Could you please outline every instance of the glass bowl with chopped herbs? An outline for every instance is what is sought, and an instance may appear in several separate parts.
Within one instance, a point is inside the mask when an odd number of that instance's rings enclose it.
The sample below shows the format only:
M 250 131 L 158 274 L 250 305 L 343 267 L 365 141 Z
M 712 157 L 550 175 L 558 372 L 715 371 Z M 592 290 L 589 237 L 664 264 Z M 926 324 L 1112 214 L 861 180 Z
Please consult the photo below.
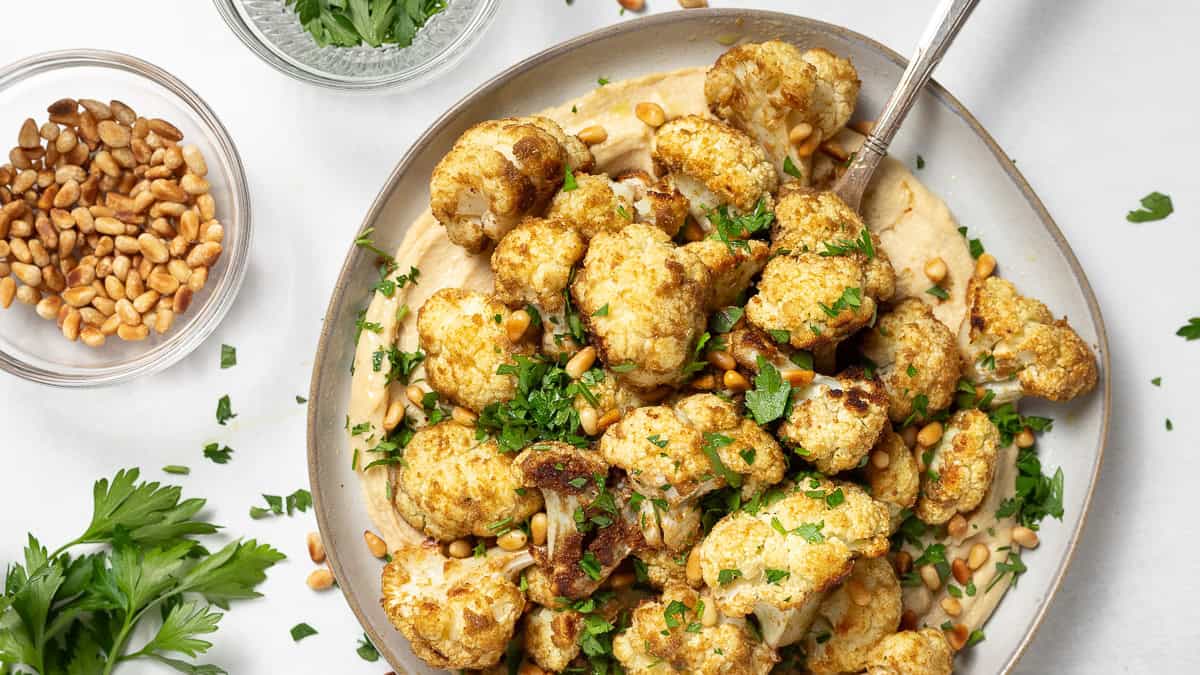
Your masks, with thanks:
M 214 0 L 218 9 L 235 34 L 258 56 L 276 69 L 299 80 L 334 89 L 353 90 L 393 89 L 415 85 L 454 65 L 473 46 L 494 17 L 499 0 Z

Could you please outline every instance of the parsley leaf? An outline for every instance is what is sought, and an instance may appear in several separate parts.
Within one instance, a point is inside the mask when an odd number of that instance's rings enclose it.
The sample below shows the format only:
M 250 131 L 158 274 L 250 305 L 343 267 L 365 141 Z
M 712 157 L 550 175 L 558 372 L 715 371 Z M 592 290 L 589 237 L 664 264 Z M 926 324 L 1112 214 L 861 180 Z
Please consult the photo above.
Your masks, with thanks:
M 190 475 L 190 468 L 183 465 L 167 465 L 162 467 L 162 471 L 169 474 L 180 475 Z
M 783 166 L 783 170 L 786 174 L 798 179 L 802 179 L 803 175 L 793 162 L 790 156 L 786 156 Z
M 1200 317 L 1193 317 L 1189 319 L 1187 324 L 1178 329 L 1175 335 L 1182 337 L 1188 341 L 1200 339 Z
M 298 623 L 290 629 L 290 634 L 294 642 L 298 642 L 307 637 L 318 634 L 318 631 L 308 624 L 306 623 Z
M 368 662 L 377 662 L 380 657 L 379 653 L 366 634 L 364 633 L 358 644 L 356 652 L 361 659 Z
M 220 365 L 221 369 L 227 369 L 237 365 L 237 352 L 235 347 L 223 343 L 221 346 Z
M 578 185 L 572 169 L 568 164 L 564 168 L 564 178 L 561 190 L 563 192 L 569 192 L 577 189 Z
M 940 286 L 935 285 L 928 288 L 925 292 L 928 294 L 943 300 L 947 300 L 949 296 L 948 292 Z
M 764 570 L 766 580 L 770 584 L 778 584 L 782 581 L 790 577 L 790 572 L 786 570 L 772 569 L 769 568 Z
M 925 168 L 926 164 L 925 160 L 922 155 L 918 154 L 916 157 L 916 166 L 919 171 Z
M 719 569 L 718 580 L 719 585 L 724 586 L 731 583 L 737 579 L 742 577 L 744 573 L 739 569 L 734 568 L 732 569 Z
M 706 211 L 706 215 L 716 232 L 710 237 L 722 241 L 730 251 L 740 247 L 749 251 L 749 244 L 744 240 L 768 228 L 774 220 L 774 213 L 767 209 L 765 199 L 760 199 L 757 203 L 753 212 L 749 214 L 737 216 L 731 216 L 727 206 L 723 205 L 714 210 Z
M 727 468 L 719 456 L 718 448 L 730 445 L 734 440 L 730 437 L 717 433 L 705 432 L 701 449 L 708 459 L 714 471 L 718 475 L 722 477 L 728 485 L 736 488 L 742 486 L 742 475 Z
M 1167 195 L 1155 191 L 1147 195 L 1140 200 L 1141 208 L 1127 212 L 1126 220 L 1130 222 L 1138 223 L 1163 220 L 1173 212 L 1173 206 L 1171 198 Z
M 232 412 L 230 397 L 227 395 L 222 395 L 218 401 L 216 412 L 216 419 L 219 425 L 224 426 L 231 419 L 238 416 Z
M 778 369 L 759 354 L 757 358 L 758 373 L 754 378 L 755 389 L 747 393 L 745 399 L 746 405 L 759 425 L 767 424 L 783 416 L 790 400 L 791 385 L 783 379 Z
M 740 307 L 730 306 L 718 310 L 712 317 L 710 321 L 710 330 L 714 333 L 727 333 L 731 331 L 736 323 L 741 319 L 744 314 L 744 309 Z
M 225 464 L 230 460 L 233 450 L 227 446 L 220 447 L 218 443 L 208 443 L 203 450 L 203 455 L 215 463 L 220 464 Z

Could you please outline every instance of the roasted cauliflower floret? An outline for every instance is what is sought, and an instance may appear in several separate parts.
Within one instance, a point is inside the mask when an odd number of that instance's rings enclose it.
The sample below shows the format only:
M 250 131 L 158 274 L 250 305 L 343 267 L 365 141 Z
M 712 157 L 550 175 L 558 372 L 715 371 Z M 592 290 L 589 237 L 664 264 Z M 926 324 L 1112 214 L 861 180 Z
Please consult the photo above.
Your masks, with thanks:
M 850 369 L 835 378 L 817 374 L 809 385 L 794 389 L 791 413 L 777 430 L 782 439 L 795 446 L 795 450 L 802 458 L 813 463 L 821 473 L 832 474 L 858 467 L 876 443 L 887 425 L 887 398 L 882 385 L 877 379 L 866 379 L 858 369 Z
M 584 629 L 585 617 L 581 612 L 570 610 L 558 610 L 543 606 L 539 606 L 529 612 L 525 620 L 523 630 L 525 654 L 541 668 L 554 672 L 560 672 L 566 669 L 569 664 L 580 652 L 579 639 Z
M 810 125 L 814 137 L 797 138 L 802 145 L 808 139 L 811 148 L 822 140 L 831 138 L 849 121 L 855 106 L 860 83 L 851 63 L 823 49 L 813 49 L 803 53 L 793 45 L 779 41 L 737 45 L 725 52 L 708 72 L 705 83 L 705 94 L 711 111 L 718 117 L 749 134 L 765 148 L 781 180 L 788 180 L 784 166 L 788 157 L 806 184 L 811 173 L 811 150 L 799 153 L 790 141 L 789 132 L 802 122 Z
M 541 117 L 516 117 L 482 122 L 467 130 L 434 169 L 430 182 L 431 210 L 436 219 L 445 227 L 450 241 L 472 252 L 480 252 L 491 242 L 499 241 L 525 215 L 539 215 L 562 183 L 567 167 L 587 171 L 594 163 L 590 151 L 575 137 L 566 135 L 554 121 Z
M 965 374 L 970 380 L 995 392 L 995 403 L 1011 402 L 1023 395 L 1058 401 L 1070 400 L 1093 389 L 1097 380 L 1097 365 L 1093 351 L 1064 319 L 1055 320 L 1047 306 L 1036 299 L 1020 295 L 1012 283 L 993 276 L 983 280 L 971 279 L 967 292 L 967 319 L 963 322 L 959 337 L 963 352 L 970 359 Z
M 991 484 L 996 466 L 1000 433 L 984 413 L 975 408 L 956 412 L 946 424 L 945 431 L 941 439 L 928 455 L 926 470 L 921 478 L 921 493 L 914 512 L 923 522 L 936 525 L 945 523 L 957 513 L 966 513 L 976 508 L 984 498 Z
M 713 394 L 696 394 L 681 399 L 673 405 L 674 414 L 701 434 L 701 451 L 708 456 L 709 469 L 725 474 L 720 481 L 741 488 L 744 496 L 748 496 L 783 479 L 786 464 L 782 449 L 776 440 L 765 430 L 750 419 L 743 417 L 735 404 Z M 721 471 L 711 457 L 714 452 L 725 470 Z
M 632 214 L 635 221 L 648 224 L 663 230 L 669 237 L 674 237 L 683 226 L 689 211 L 689 202 L 679 191 L 670 178 L 663 178 L 656 181 L 646 172 L 638 170 L 628 170 L 616 176 L 616 191 L 628 190 L 634 206 Z
M 557 313 L 563 310 L 565 303 L 565 292 L 573 266 L 584 257 L 585 241 L 575 229 L 557 219 L 527 218 L 500 240 L 491 257 L 496 299 L 514 308 L 521 308 L 531 303 L 543 314 Z
M 419 310 L 417 325 L 420 347 L 427 353 L 424 365 L 428 383 L 438 393 L 453 402 L 478 412 L 490 404 L 511 399 L 516 394 L 517 384 L 515 376 L 500 374 L 496 370 L 503 364 L 515 365 L 514 355 L 532 353 L 532 346 L 512 343 L 508 338 L 504 326 L 510 311 L 500 302 L 481 293 L 453 288 L 444 288 L 434 293 Z
M 707 214 L 725 205 L 731 215 L 751 214 L 761 201 L 769 212 L 771 205 L 771 194 L 776 190 L 778 179 L 762 148 L 742 132 L 719 121 L 691 115 L 673 120 L 660 127 L 656 133 L 652 155 L 657 165 L 670 174 L 676 188 L 687 198 L 691 215 L 707 232 L 713 229 Z
M 683 249 L 691 252 L 697 256 L 710 271 L 713 291 L 707 309 L 711 312 L 721 308 L 735 304 L 751 284 L 752 280 L 764 267 L 770 254 L 769 247 L 766 243 L 756 240 L 748 240 L 745 246 L 729 246 L 719 240 L 705 239 L 684 245 Z
M 718 607 L 727 615 L 746 616 L 762 603 L 784 611 L 800 608 L 813 596 L 834 586 L 850 572 L 854 560 L 860 556 L 873 557 L 883 555 L 888 548 L 889 514 L 886 505 L 873 499 L 861 488 L 853 484 L 805 476 L 781 499 L 762 507 L 754 515 L 741 510 L 733 512 L 718 521 L 697 549 L 704 581 L 712 590 Z
M 930 414 L 947 408 L 953 401 L 961 369 L 961 361 L 957 345 L 951 331 L 934 316 L 928 305 L 918 299 L 908 297 L 878 319 L 875 326 L 863 333 L 862 353 L 875 364 L 889 397 L 889 416 L 893 422 L 903 422 L 912 415 L 919 420 Z M 920 410 L 914 411 L 914 400 L 921 401 Z
M 558 442 L 538 442 L 521 451 L 515 462 L 526 486 L 540 490 L 545 504 L 548 523 L 546 546 L 532 549 L 539 566 L 530 573 L 530 596 L 542 604 L 551 604 L 556 597 L 583 598 L 594 592 L 600 584 L 641 541 L 632 512 L 627 510 L 628 490 L 609 482 L 607 464 L 597 453 Z
M 647 583 L 660 590 L 673 585 L 688 585 L 686 574 L 686 553 L 675 553 L 665 549 L 645 549 L 637 552 L 635 557 L 643 564 Z
M 656 673 L 670 670 L 698 675 L 767 675 L 778 659 L 773 649 L 755 637 L 743 619 L 718 616 L 705 622 L 704 613 L 712 611 L 712 599 L 684 586 L 672 586 L 666 590 L 660 600 L 642 603 L 633 613 L 630 628 L 613 639 L 613 654 L 629 673 Z
M 760 355 L 764 360 L 782 371 L 798 368 L 773 338 L 762 331 L 751 326 L 742 326 L 731 331 L 725 336 L 727 350 L 741 367 L 754 372 L 758 372 L 758 359 Z
M 593 238 L 571 288 L 572 295 L 602 360 L 609 367 L 632 365 L 632 369 L 620 373 L 621 381 L 634 388 L 649 389 L 666 384 L 679 384 L 686 376 L 685 367 L 693 358 L 697 341 L 704 331 L 706 319 L 705 310 L 711 290 L 709 269 L 695 255 L 672 244 L 668 236 L 660 230 L 644 224 L 632 224 L 617 233 L 602 233 Z
M 920 488 L 920 473 L 915 457 L 899 435 L 892 430 L 890 425 L 885 425 L 884 431 L 871 454 L 871 459 L 866 466 L 866 477 L 872 497 L 888 504 L 891 512 L 892 531 L 899 527 L 901 520 L 901 513 L 915 504 Z
M 632 222 L 644 223 L 659 228 L 672 237 L 679 231 L 688 213 L 687 201 L 668 180 L 654 181 L 646 172 L 630 171 L 621 174 L 614 180 L 605 175 L 576 175 L 576 188 L 560 190 L 551 203 L 546 216 L 559 219 L 578 230 L 585 240 L 589 240 L 600 232 L 617 232 Z
M 807 666 L 816 675 L 860 672 L 865 668 L 869 651 L 884 638 L 894 633 L 899 625 L 902 610 L 900 585 L 891 565 L 885 557 L 858 559 L 846 583 L 827 595 L 821 604 L 806 641 Z
M 774 257 L 768 262 L 758 283 L 758 292 L 746 303 L 745 316 L 750 323 L 765 331 L 786 331 L 791 346 L 798 349 L 810 349 L 817 346 L 836 344 L 870 322 L 875 312 L 875 300 L 864 290 L 866 281 L 863 267 L 859 261 L 848 257 L 824 257 L 813 252 Z
M 522 475 L 513 465 L 512 457 L 501 453 L 495 440 L 476 441 L 475 430 L 450 421 L 417 429 L 404 451 L 404 460 L 394 473 L 393 502 L 400 515 L 411 525 L 426 535 L 442 541 L 450 541 L 470 535 L 482 537 L 495 536 L 487 525 L 499 521 L 522 522 L 540 510 L 542 499 L 534 490 L 522 496 L 515 491 L 522 486 Z
M 864 292 L 878 301 L 891 299 L 895 291 L 895 272 L 876 235 L 871 233 L 860 216 L 835 193 L 823 191 L 819 192 L 801 188 L 781 189 L 775 212 L 775 219 L 772 228 L 772 252 L 776 254 L 787 252 L 815 252 L 828 257 L 835 255 L 852 257 L 862 264 L 865 277 Z
M 886 637 L 872 649 L 866 660 L 867 675 L 951 675 L 953 668 L 953 651 L 943 632 L 934 628 L 925 628 L 918 631 L 903 631 Z
M 403 546 L 394 551 L 382 574 L 382 606 L 392 623 L 409 641 L 414 653 L 435 668 L 458 669 L 485 668 L 497 663 L 502 656 L 525 606 L 525 596 L 513 581 L 520 571 L 535 562 L 528 551 L 506 552 L 496 547 L 485 556 L 460 559 L 443 557 L 436 542 L 426 541 Z

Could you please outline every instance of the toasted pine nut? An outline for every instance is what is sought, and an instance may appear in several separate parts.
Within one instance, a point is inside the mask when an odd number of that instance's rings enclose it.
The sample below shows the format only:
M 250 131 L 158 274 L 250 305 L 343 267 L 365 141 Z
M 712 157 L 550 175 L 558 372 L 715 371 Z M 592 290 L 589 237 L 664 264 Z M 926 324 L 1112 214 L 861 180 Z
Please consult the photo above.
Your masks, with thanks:
M 116 334 L 120 326 L 124 325 L 119 317 L 116 313 L 112 313 L 100 327 L 101 332 L 106 336 L 112 335 Z
M 686 241 L 690 242 L 699 241 L 705 238 L 705 233 L 698 223 L 689 215 L 683 228 L 683 234 Z
M 959 623 L 954 625 L 950 630 L 943 631 L 951 647 L 956 651 L 958 651 L 964 648 L 969 637 L 969 632 L 967 628 L 964 624 Z
M 175 314 L 172 309 L 166 308 L 160 308 L 157 312 L 154 324 L 154 329 L 156 333 L 162 335 L 169 331 L 175 319 Z
M 965 584 L 969 581 L 971 574 L 965 559 L 961 558 L 955 558 L 951 565 L 951 571 L 956 581 L 960 584 Z
M 540 512 L 532 516 L 530 523 L 531 538 L 534 545 L 541 546 L 545 544 L 547 539 L 548 523 L 548 518 L 545 512 Z
M 470 543 L 464 539 L 459 539 L 452 542 L 448 545 L 448 552 L 451 557 L 461 559 L 462 559 L 472 556 L 472 548 Z
M 0 280 L 0 308 L 6 309 L 10 307 L 17 292 L 17 285 L 15 281 L 12 277 L 6 276 Z
M 722 370 L 733 370 L 737 368 L 737 363 L 729 352 L 722 350 L 709 351 L 707 358 L 708 362 Z
M 87 325 L 81 329 L 79 337 L 80 341 L 86 345 L 92 347 L 99 347 L 104 345 L 106 341 L 106 337 L 100 328 L 92 325 Z
M 131 326 L 141 324 L 141 318 L 140 313 L 135 310 L 131 302 L 126 298 L 121 298 L 116 301 L 115 308 L 116 314 L 124 324 Z
M 326 553 L 322 541 L 318 532 L 313 531 L 308 533 L 306 537 L 307 548 L 312 562 L 319 564 L 323 563 L 326 558 Z
M 941 579 L 935 567 L 930 564 L 920 567 L 920 575 L 927 588 L 932 591 L 936 591 L 941 585 Z
M 803 387 L 811 384 L 816 374 L 810 370 L 795 368 L 789 368 L 781 372 L 782 378 L 795 387 Z
M 811 136 L 813 132 L 813 126 L 806 122 L 800 122 L 789 131 L 789 142 L 794 145 L 801 144 Z
M 802 158 L 806 158 L 812 155 L 820 145 L 822 138 L 822 133 L 820 129 L 816 129 L 801 143 L 796 145 L 795 150 L 798 157 Z
M 991 276 L 995 269 L 997 262 L 995 257 L 991 254 L 985 252 L 978 257 L 975 270 L 976 279 L 985 279 Z
M 387 545 L 381 538 L 369 530 L 364 530 L 363 537 L 366 544 L 372 555 L 377 558 L 382 558 L 387 555 Z
M 595 409 L 589 406 L 579 411 L 579 416 L 581 428 L 589 437 L 598 434 L 598 414 Z
M 944 260 L 940 257 L 935 257 L 928 260 L 924 267 L 924 272 L 927 278 L 935 284 L 940 284 L 946 277 L 948 273 L 948 269 Z
M 390 432 L 396 428 L 403 419 L 404 415 L 404 406 L 401 400 L 397 399 L 390 402 L 383 420 L 383 426 L 385 431 Z
M 606 581 L 605 585 L 610 588 L 617 590 L 627 588 L 633 585 L 636 580 L 636 574 L 631 572 L 625 572 L 611 575 Z
M 722 378 L 723 386 L 728 389 L 736 391 L 744 391 L 750 389 L 750 383 L 742 374 L 735 370 L 726 370 Z
M 592 125 L 579 131 L 576 135 L 580 141 L 589 146 L 600 144 L 607 140 L 608 135 L 607 131 L 603 126 L 597 125 Z
M 707 374 L 694 379 L 690 384 L 694 389 L 703 390 L 713 390 L 716 386 L 716 381 L 713 375 Z
M 70 307 L 61 328 L 64 337 L 73 342 L 78 339 L 80 330 L 82 325 L 82 317 L 77 308 Z
M 71 306 L 76 308 L 88 305 L 97 294 L 97 291 L 90 285 L 69 288 L 62 293 L 62 300 Z
M 183 146 L 181 151 L 183 160 L 187 165 L 189 172 L 200 177 L 206 176 L 207 172 L 207 167 L 205 159 L 196 145 L 189 145 Z
M 872 465 L 877 469 L 884 470 L 890 465 L 890 455 L 885 451 L 879 450 L 872 453 L 871 458 Z
M 591 346 L 587 346 L 575 354 L 566 364 L 564 369 L 570 378 L 575 379 L 580 378 L 586 371 L 590 369 L 596 359 L 597 354 L 595 348 Z
M 623 9 L 636 12 L 644 10 L 645 0 L 618 0 L 618 3 Z
M 505 326 L 507 336 L 510 342 L 516 343 L 521 341 L 529 327 L 531 322 L 531 316 L 526 310 L 521 309 L 513 312 L 509 315 Z
M 709 627 L 715 626 L 719 620 L 719 614 L 715 602 L 706 602 L 701 618 L 702 626 Z
M 422 408 L 423 404 L 424 391 L 417 384 L 412 384 L 407 387 L 405 391 L 407 399 L 414 405 Z
M 656 128 L 662 126 L 666 121 L 666 115 L 661 106 L 656 103 L 648 102 L 640 102 L 635 107 L 635 113 L 637 118 L 649 126 Z
M 324 566 L 315 570 L 308 575 L 306 582 L 309 588 L 315 591 L 327 590 L 332 587 L 334 580 L 332 572 Z
M 956 617 L 961 614 L 962 608 L 960 601 L 952 596 L 946 596 L 940 603 L 943 610 L 951 617 Z
M 620 420 L 620 412 L 614 409 L 608 411 L 597 420 L 597 431 L 603 431 Z
M 990 556 L 990 550 L 984 543 L 976 543 L 971 548 L 968 555 L 967 563 L 970 570 L 975 571 L 979 569 L 986 563 Z
M 206 179 L 191 173 L 183 175 L 180 181 L 180 187 L 188 194 L 194 196 L 208 193 L 210 188 L 209 182 Z
M 955 514 L 949 521 L 947 524 L 947 530 L 950 535 L 951 536 L 957 539 L 963 537 L 967 532 L 967 520 L 960 514 Z
M 941 439 L 944 430 L 941 422 L 934 421 L 924 426 L 917 435 L 917 443 L 926 448 L 934 446 Z
M 873 131 L 876 125 L 876 121 L 866 120 L 856 120 L 849 125 L 851 129 L 864 136 L 869 136 Z
M 893 564 L 896 570 L 897 574 L 902 575 L 906 574 L 910 571 L 913 560 L 911 555 L 905 551 L 898 551 L 893 560 Z
M 697 586 L 703 582 L 703 578 L 699 556 L 698 547 L 693 547 L 687 558 L 685 569 L 686 580 L 692 585 Z
M 1012 531 L 1012 537 L 1014 541 L 1022 547 L 1031 549 L 1037 547 L 1040 541 L 1036 532 L 1029 528 L 1024 526 L 1015 526 Z
M 473 427 L 477 420 L 477 415 L 472 411 L 461 406 L 455 406 L 451 412 L 451 417 L 453 421 L 463 426 Z
M 27 286 L 36 288 L 42 284 L 43 278 L 42 271 L 36 266 L 20 262 L 13 262 L 11 265 L 13 275 L 20 281 Z
M 138 341 L 143 340 L 149 336 L 149 328 L 145 325 L 132 326 L 122 323 L 117 329 L 117 335 L 122 339 L 128 341 Z
M 52 320 L 56 318 L 62 305 L 62 300 L 60 296 L 54 295 L 50 295 L 40 300 L 36 306 L 36 313 L 42 318 L 48 320 Z
M 871 602 L 871 595 L 867 588 L 860 582 L 856 579 L 851 579 L 846 582 L 845 586 L 847 593 L 854 604 L 863 607 L 868 606 Z
M 844 162 L 849 158 L 849 154 L 841 144 L 834 140 L 830 139 L 821 143 L 819 147 L 822 152 L 840 162 Z
M 513 529 L 497 537 L 497 545 L 502 549 L 508 551 L 515 551 L 524 548 L 527 542 L 527 536 L 523 530 L 519 529 Z
M 1015 436 L 1014 441 L 1017 447 L 1022 449 L 1026 449 L 1033 446 L 1035 443 L 1036 439 L 1033 432 L 1029 427 L 1025 427 L 1022 431 Z

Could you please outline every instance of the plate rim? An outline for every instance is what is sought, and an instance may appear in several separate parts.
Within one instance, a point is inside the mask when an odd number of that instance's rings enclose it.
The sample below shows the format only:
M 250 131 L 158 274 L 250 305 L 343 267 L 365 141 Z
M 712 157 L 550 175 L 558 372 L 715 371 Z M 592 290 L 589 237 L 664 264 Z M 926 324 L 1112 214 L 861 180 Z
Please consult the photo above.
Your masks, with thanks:
M 1090 282 L 1068 241 L 1036 193 L 1001 146 L 973 114 L 936 79 L 931 79 L 925 89 L 965 123 L 984 142 L 1009 179 L 1017 186 L 1066 261 L 1082 293 L 1095 327 L 1103 401 L 1094 468 L 1083 501 L 1078 523 L 1069 534 L 1068 545 L 1028 630 L 1005 660 L 1002 673 L 1010 673 L 1038 633 L 1071 565 L 1091 511 L 1092 501 L 1104 461 L 1111 415 L 1111 374 L 1108 335 L 1100 307 Z M 904 69 L 909 59 L 877 40 L 843 26 L 797 14 L 763 10 L 732 8 L 706 8 L 664 12 L 594 30 L 558 43 L 521 60 L 493 76 L 464 95 L 431 123 L 398 161 L 366 213 L 356 232 L 372 224 L 398 185 L 400 178 L 436 135 L 478 97 L 497 88 L 529 70 L 591 42 L 656 25 L 672 23 L 684 17 L 723 20 L 750 18 L 781 22 L 859 42 Z M 351 244 L 331 294 L 318 341 L 310 384 L 306 428 L 308 473 L 317 522 L 335 578 L 340 578 L 344 570 L 332 539 L 325 534 L 331 531 L 317 473 L 317 414 L 324 357 L 333 332 L 332 319 L 344 300 L 346 287 L 360 251 Z M 366 618 L 358 596 L 344 589 L 342 595 L 370 640 L 393 668 L 405 669 L 393 651 Z

